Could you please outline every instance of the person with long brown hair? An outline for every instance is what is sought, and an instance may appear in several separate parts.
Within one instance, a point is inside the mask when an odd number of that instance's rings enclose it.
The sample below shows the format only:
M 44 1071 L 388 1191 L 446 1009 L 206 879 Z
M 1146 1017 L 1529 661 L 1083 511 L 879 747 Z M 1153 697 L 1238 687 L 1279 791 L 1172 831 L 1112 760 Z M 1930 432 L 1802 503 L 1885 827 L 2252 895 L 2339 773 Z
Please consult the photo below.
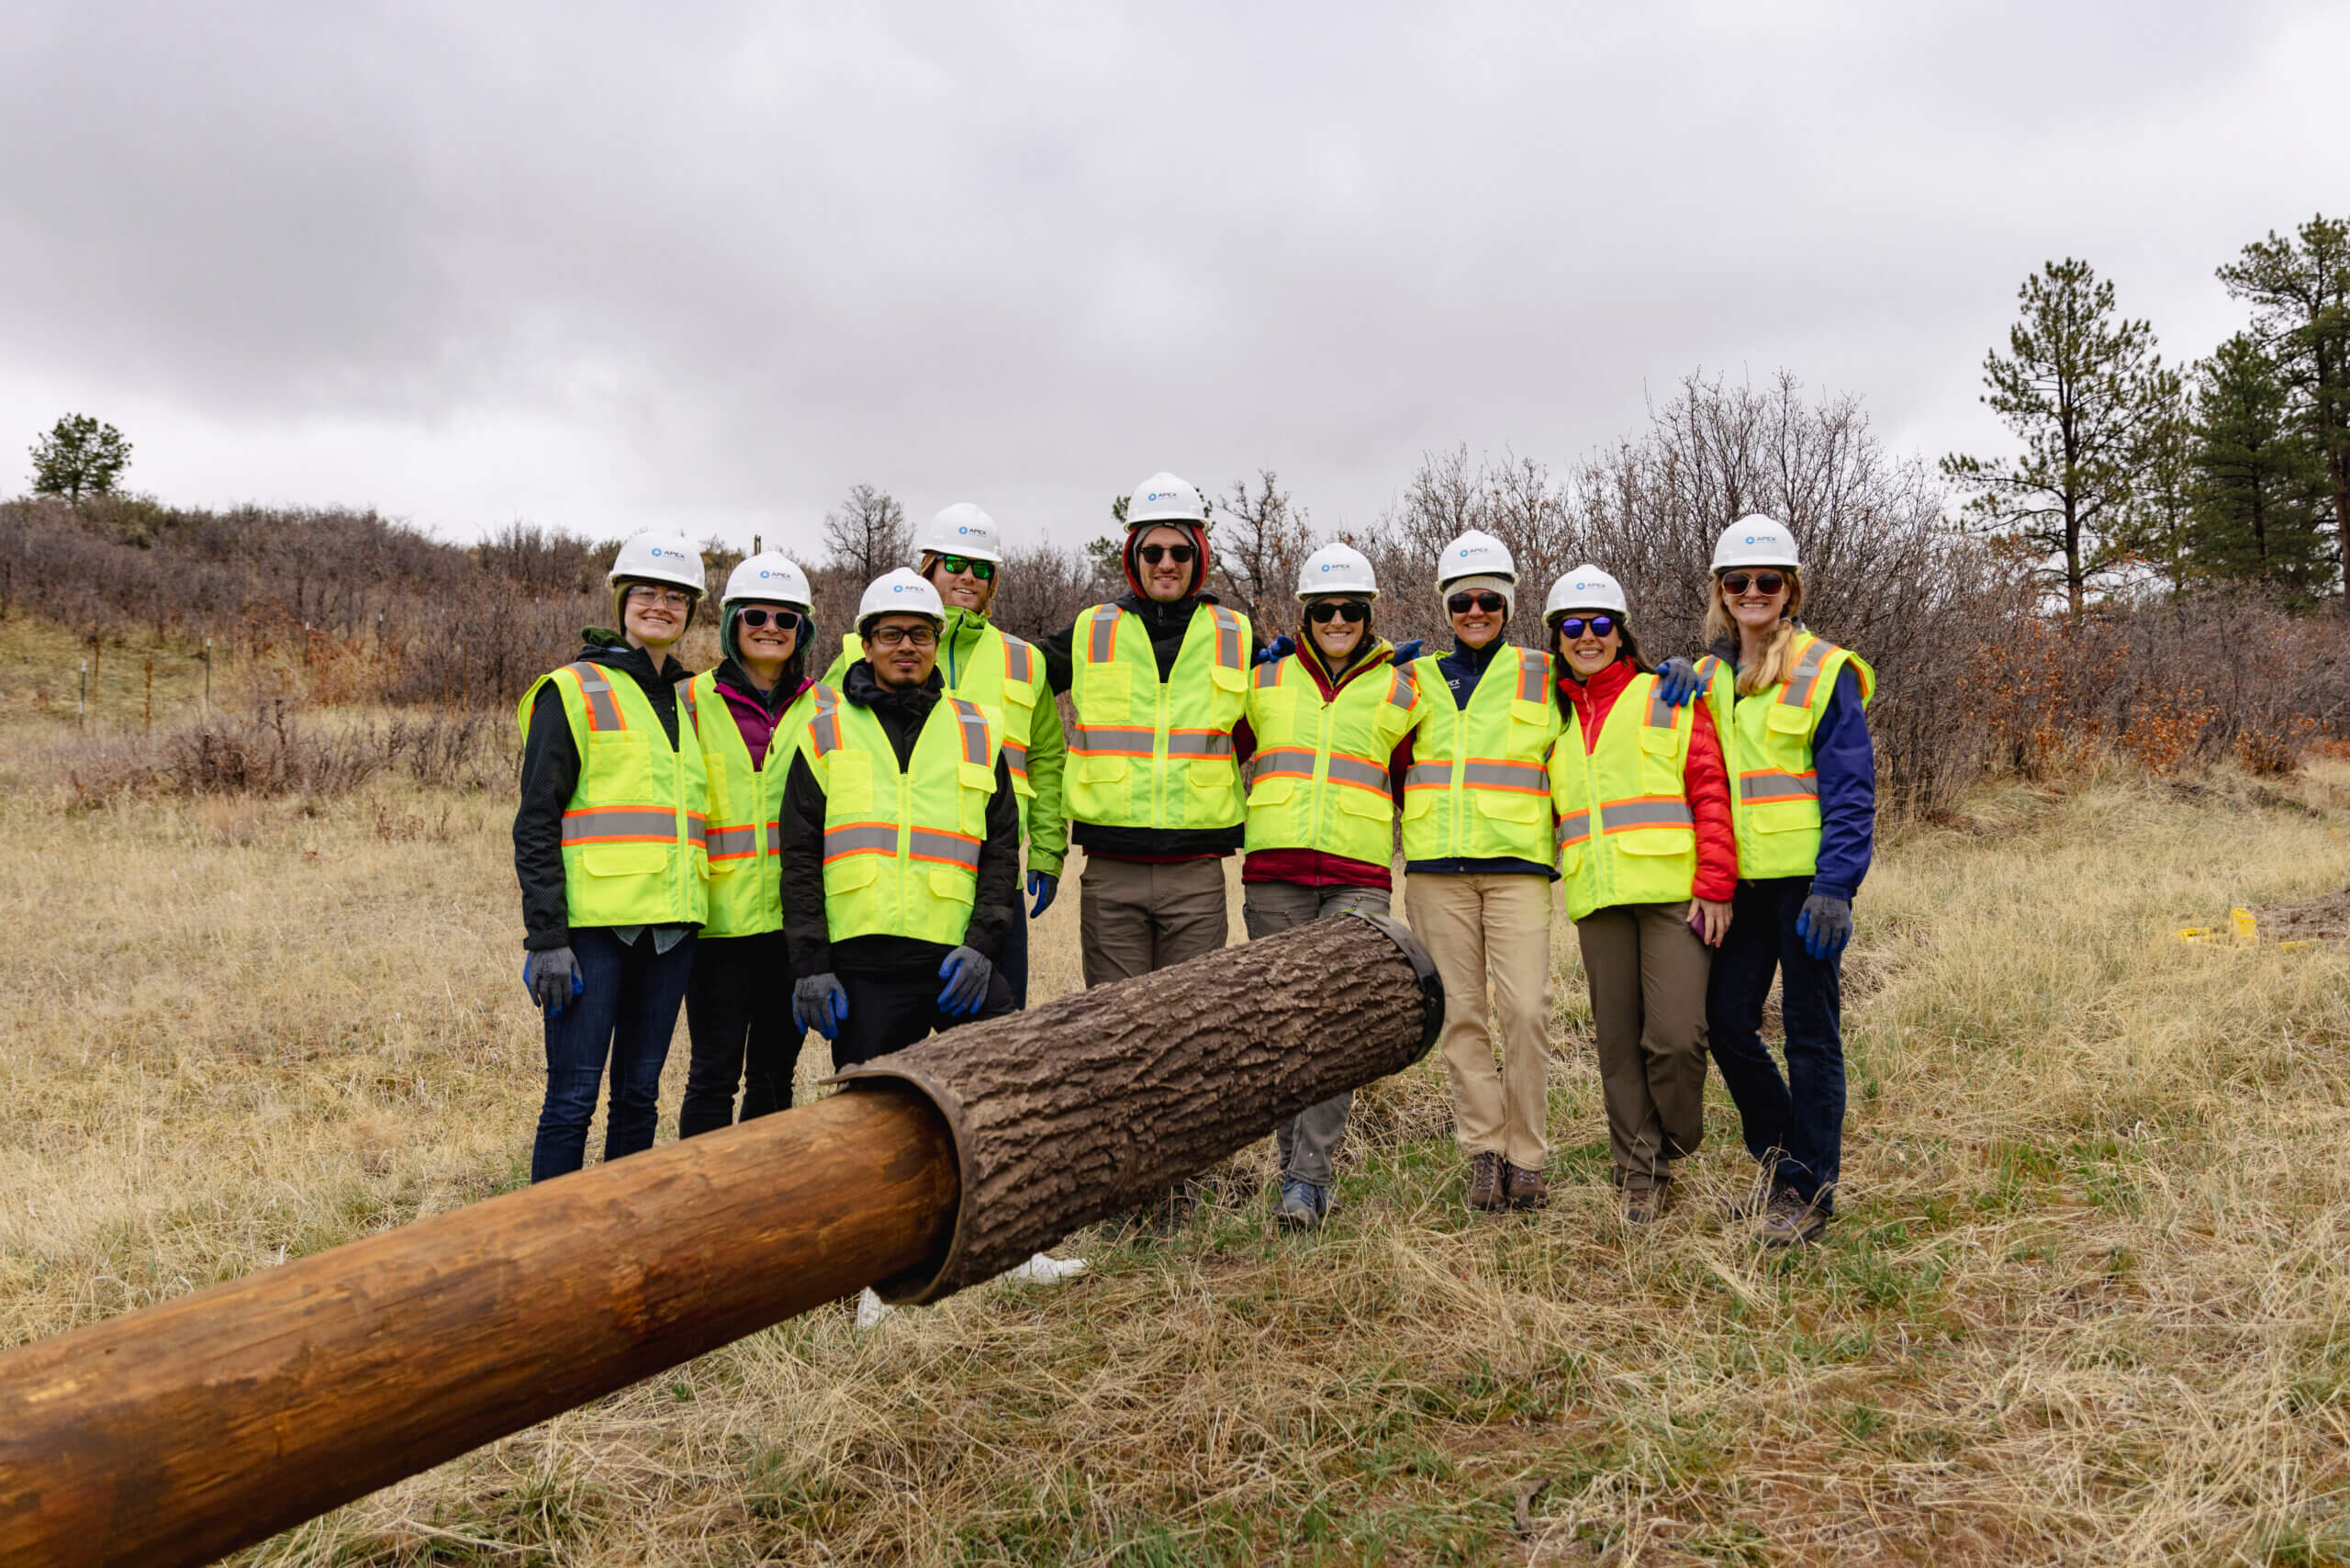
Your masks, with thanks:
M 1706 626 L 1711 649 L 1699 666 L 1715 725 L 1729 749 L 1740 875 L 1729 932 L 1713 963 L 1706 1006 L 1712 1055 L 1740 1113 L 1745 1145 L 1762 1167 L 1757 1187 L 1740 1213 L 1761 1215 L 1762 1243 L 1779 1248 L 1817 1239 L 1831 1215 L 1840 1171 L 1846 1082 L 1841 1028 L 1841 956 L 1852 933 L 1852 902 L 1870 865 L 1874 821 L 1874 765 L 1865 712 L 1876 678 L 1866 661 L 1804 629 L 1800 556 L 1788 529 L 1758 513 L 1736 521 L 1718 541 Z M 1774 973 L 1783 980 L 1785 1075 L 1762 1044 L 1760 1027 Z

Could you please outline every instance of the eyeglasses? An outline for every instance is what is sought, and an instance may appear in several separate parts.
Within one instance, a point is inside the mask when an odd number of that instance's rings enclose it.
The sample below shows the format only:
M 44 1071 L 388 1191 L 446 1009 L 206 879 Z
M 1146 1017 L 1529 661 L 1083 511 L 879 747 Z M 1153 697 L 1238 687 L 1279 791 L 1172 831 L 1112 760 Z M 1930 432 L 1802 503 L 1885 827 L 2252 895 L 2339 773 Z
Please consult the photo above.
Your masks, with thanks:
M 1316 623 L 1327 623 L 1336 617 L 1350 624 L 1366 621 L 1371 608 L 1366 601 L 1353 599 L 1325 599 L 1308 606 L 1305 612 L 1307 618 Z
M 797 630 L 802 621 L 798 611 L 787 609 L 772 610 L 750 606 L 736 612 L 741 625 L 755 629 L 767 627 L 772 622 L 778 631 L 789 632 Z
M 866 640 L 876 648 L 890 649 L 904 644 L 918 648 L 934 646 L 937 640 L 937 631 L 927 624 L 911 627 L 892 626 L 878 627 L 868 633 Z
M 693 602 L 693 596 L 682 590 L 639 584 L 631 586 L 627 591 L 626 602 L 655 606 L 676 610 L 687 610 Z
M 1586 617 L 1564 616 L 1556 624 L 1558 631 L 1568 639 L 1580 639 L 1587 630 L 1594 638 L 1606 638 L 1615 630 L 1617 623 L 1612 617 L 1606 615 Z
M 1719 580 L 1726 590 L 1734 595 L 1747 593 L 1750 584 L 1759 592 L 1765 595 L 1776 594 L 1785 586 L 1786 578 L 1777 571 L 1758 571 L 1751 574 L 1744 571 L 1732 571 L 1724 574 Z
M 1501 593 L 1491 591 L 1453 593 L 1446 601 L 1449 611 L 1454 615 L 1466 615 L 1473 610 L 1492 613 L 1502 612 L 1508 602 Z
M 1190 565 L 1196 555 L 1195 547 L 1187 543 L 1171 545 L 1148 544 L 1140 547 L 1137 552 L 1142 561 L 1153 566 L 1160 564 L 1162 558 L 1170 558 L 1177 565 Z
M 980 582 L 990 581 L 995 574 L 995 566 L 992 563 L 954 555 L 943 555 L 938 558 L 938 564 L 949 576 L 968 573 Z

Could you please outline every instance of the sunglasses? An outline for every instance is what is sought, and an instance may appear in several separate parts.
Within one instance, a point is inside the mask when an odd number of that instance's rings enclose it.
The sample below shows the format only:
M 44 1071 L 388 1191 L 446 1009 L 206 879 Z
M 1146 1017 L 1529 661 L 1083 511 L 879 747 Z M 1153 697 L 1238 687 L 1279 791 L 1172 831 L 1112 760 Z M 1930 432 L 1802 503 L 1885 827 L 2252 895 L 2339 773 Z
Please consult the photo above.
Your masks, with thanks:
M 981 582 L 992 580 L 996 569 L 992 563 L 954 555 L 939 556 L 938 565 L 949 575 L 960 575 L 967 572 Z
M 1590 634 L 1596 638 L 1606 638 L 1615 630 L 1617 623 L 1613 617 L 1606 614 L 1588 617 L 1566 616 L 1556 622 L 1557 629 L 1565 637 L 1572 640 L 1581 638 L 1588 628 Z
M 1785 586 L 1786 579 L 1783 574 L 1774 571 L 1761 571 L 1751 573 L 1743 571 L 1732 571 L 1724 574 L 1719 579 L 1724 588 L 1732 594 L 1745 594 L 1751 585 L 1758 591 L 1765 595 L 1776 594 Z
M 1336 617 L 1350 624 L 1365 621 L 1371 611 L 1368 603 L 1359 600 L 1345 599 L 1317 601 L 1305 610 L 1307 619 L 1316 623 L 1327 623 Z
M 1145 563 L 1155 566 L 1160 564 L 1162 558 L 1169 558 L 1178 565 L 1187 565 L 1192 562 L 1196 554 L 1195 547 L 1190 544 L 1160 545 L 1151 544 L 1139 547 L 1137 554 Z
M 1498 591 L 1455 592 L 1446 600 L 1449 612 L 1454 615 L 1469 614 L 1473 610 L 1492 613 L 1504 611 L 1507 601 Z
M 778 630 L 789 632 L 797 630 L 802 621 L 798 611 L 787 609 L 772 610 L 761 608 L 752 607 L 737 610 L 738 622 L 744 626 L 755 629 L 767 627 L 771 621 Z

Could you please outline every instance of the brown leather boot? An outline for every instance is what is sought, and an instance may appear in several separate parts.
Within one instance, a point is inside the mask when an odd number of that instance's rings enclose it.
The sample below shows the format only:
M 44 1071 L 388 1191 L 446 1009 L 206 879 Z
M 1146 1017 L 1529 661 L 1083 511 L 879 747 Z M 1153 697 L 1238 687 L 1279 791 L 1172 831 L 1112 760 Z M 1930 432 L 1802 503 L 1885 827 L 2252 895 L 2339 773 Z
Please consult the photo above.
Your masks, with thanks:
M 1497 1152 L 1482 1152 L 1473 1156 L 1467 1192 L 1467 1202 L 1470 1208 L 1480 1211 L 1497 1211 L 1506 1206 L 1503 1178 L 1504 1161 Z
M 1545 1177 L 1539 1169 L 1522 1168 L 1505 1162 L 1505 1191 L 1509 1206 L 1519 1209 L 1538 1208 L 1547 1205 L 1548 1191 Z

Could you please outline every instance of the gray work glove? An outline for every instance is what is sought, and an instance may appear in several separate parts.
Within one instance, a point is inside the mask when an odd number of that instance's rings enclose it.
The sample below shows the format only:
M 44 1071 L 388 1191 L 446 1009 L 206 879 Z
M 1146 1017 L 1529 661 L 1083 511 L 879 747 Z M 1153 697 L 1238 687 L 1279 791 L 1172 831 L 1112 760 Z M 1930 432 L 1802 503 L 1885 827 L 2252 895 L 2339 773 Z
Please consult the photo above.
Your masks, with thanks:
M 938 974 L 946 982 L 938 997 L 939 1009 L 952 1017 L 976 1014 L 985 1002 L 993 969 L 992 963 L 968 946 L 961 946 L 953 949 L 942 962 Z
M 1807 951 L 1813 959 L 1826 960 L 1841 953 L 1852 935 L 1853 924 L 1850 901 L 1815 892 L 1807 898 L 1797 916 L 1796 934 L 1804 940 Z
M 524 983 L 532 1002 L 550 1018 L 560 1017 L 565 1005 L 585 989 L 573 949 L 567 946 L 527 954 L 523 969 Z
M 1658 693 L 1668 705 L 1673 707 L 1684 706 L 1697 695 L 1700 686 L 1695 666 L 1687 659 L 1676 656 L 1666 660 L 1656 668 Z
M 812 1027 L 829 1041 L 837 1038 L 840 1023 L 847 1016 L 849 1005 L 845 991 L 836 976 L 829 972 L 800 980 L 794 989 L 791 1008 L 794 1025 L 803 1032 Z

